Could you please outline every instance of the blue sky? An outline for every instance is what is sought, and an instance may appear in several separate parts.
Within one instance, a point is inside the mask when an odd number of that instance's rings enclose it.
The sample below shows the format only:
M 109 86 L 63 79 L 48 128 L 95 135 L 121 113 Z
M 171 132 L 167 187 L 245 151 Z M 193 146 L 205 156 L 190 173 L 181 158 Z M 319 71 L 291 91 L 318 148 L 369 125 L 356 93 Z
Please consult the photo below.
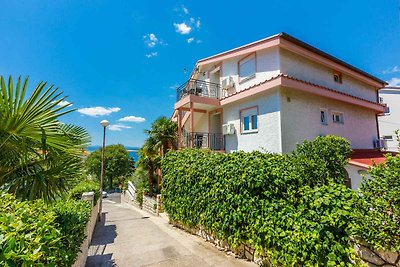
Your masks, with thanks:
M 185 67 L 190 72 L 197 60 L 283 31 L 395 85 L 400 86 L 400 2 L 396 0 L 377 1 L 373 0 L 353 1 L 208 1 L 11 1 L 0 0 L 1 11 L 0 20 L 0 75 L 30 76 L 30 88 L 40 81 L 46 81 L 59 87 L 78 110 L 64 117 L 64 122 L 77 124 L 86 127 L 90 134 L 94 145 L 100 144 L 102 132 L 99 122 L 103 119 L 109 120 L 112 125 L 107 137 L 107 143 L 120 143 L 131 146 L 140 146 L 145 138 L 144 129 L 149 129 L 152 121 L 163 115 L 168 117 L 172 114 L 176 87 L 187 79 L 190 74 L 184 72 Z

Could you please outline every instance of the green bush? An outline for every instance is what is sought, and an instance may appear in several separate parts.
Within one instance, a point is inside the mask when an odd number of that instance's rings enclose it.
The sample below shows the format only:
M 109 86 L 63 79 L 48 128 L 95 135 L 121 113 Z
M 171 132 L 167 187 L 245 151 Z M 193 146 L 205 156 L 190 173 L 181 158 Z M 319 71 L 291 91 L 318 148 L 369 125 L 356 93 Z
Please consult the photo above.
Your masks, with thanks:
M 60 201 L 54 204 L 51 209 L 55 214 L 56 218 L 55 220 L 62 235 L 63 250 L 66 254 L 63 261 L 67 266 L 71 266 L 74 262 L 80 250 L 81 245 L 86 237 L 84 233 L 85 228 L 91 214 L 91 205 L 88 201 L 78 200 L 68 200 L 66 201 Z
M 84 239 L 84 229 L 89 218 L 91 208 L 89 203 L 85 201 L 77 201 L 71 200 L 58 202 L 49 206 L 42 201 L 28 201 L 22 202 L 11 195 L 0 191 L 0 266 L 71 266 L 74 262 L 79 251 L 81 244 Z
M 390 251 L 400 251 L 400 173 L 400 155 L 394 156 L 387 155 L 387 161 L 379 165 L 370 170 L 371 179 L 367 180 L 363 180 L 359 191 L 360 199 L 356 210 L 354 227 L 355 235 L 358 236 L 361 242 L 365 242 L 377 249 L 382 249 Z
M 69 191 L 69 195 L 72 199 L 79 200 L 82 198 L 82 194 L 86 192 L 94 192 L 94 206 L 96 203 L 100 196 L 100 186 L 98 182 L 91 180 L 84 180 L 79 183 Z
M 29 202 L 21 202 L 9 194 L 0 192 L 0 266 L 62 266 L 63 259 L 68 256 L 64 250 L 62 250 L 63 246 L 62 239 L 63 237 L 55 222 L 56 218 L 55 214 L 44 205 L 43 201 Z
M 329 136 L 324 138 L 320 137 L 313 142 L 306 142 L 294 153 L 290 155 L 271 154 L 258 152 L 240 152 L 228 154 L 216 153 L 204 150 L 186 150 L 168 153 L 162 162 L 163 181 L 162 192 L 164 206 L 171 220 L 192 227 L 202 226 L 218 238 L 227 240 L 230 245 L 234 247 L 243 244 L 249 245 L 268 258 L 276 265 L 289 266 L 337 266 L 351 265 L 352 251 L 348 232 L 351 224 L 351 204 L 357 194 L 343 186 L 344 169 L 350 149 L 348 141 L 338 137 Z

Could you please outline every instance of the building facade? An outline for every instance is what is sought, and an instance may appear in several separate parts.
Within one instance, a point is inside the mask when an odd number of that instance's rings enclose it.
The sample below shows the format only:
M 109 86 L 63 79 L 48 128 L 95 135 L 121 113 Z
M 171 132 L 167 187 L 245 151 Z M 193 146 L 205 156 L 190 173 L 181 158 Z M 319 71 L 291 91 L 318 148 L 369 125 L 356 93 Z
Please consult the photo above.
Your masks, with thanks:
M 279 153 L 289 153 L 305 140 L 313 140 L 316 136 L 333 135 L 342 136 L 350 141 L 352 150 L 369 150 L 380 149 L 381 144 L 378 123 L 378 116 L 384 114 L 386 106 L 379 101 L 378 90 L 385 86 L 385 82 L 289 35 L 284 33 L 280 34 L 221 53 L 198 61 L 189 80 L 177 89 L 177 99 L 172 117 L 178 124 L 179 147 L 187 147 L 208 148 L 229 153 L 240 150 L 247 151 L 258 150 Z
M 389 108 L 386 111 L 384 115 L 379 117 L 379 130 L 381 139 L 384 140 L 385 148 L 388 152 L 389 151 L 399 152 L 399 144 L 396 136 L 395 131 L 400 129 L 400 87 L 385 87 L 379 91 L 380 101 L 387 104 Z

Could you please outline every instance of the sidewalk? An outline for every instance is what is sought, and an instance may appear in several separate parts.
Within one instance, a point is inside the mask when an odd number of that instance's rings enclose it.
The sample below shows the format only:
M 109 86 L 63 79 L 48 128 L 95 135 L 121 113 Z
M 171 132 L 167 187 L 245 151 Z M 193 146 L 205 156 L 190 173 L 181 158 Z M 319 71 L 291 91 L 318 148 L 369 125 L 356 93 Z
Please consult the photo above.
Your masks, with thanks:
M 194 266 L 256 266 L 256 264 L 235 258 L 219 250 L 211 244 L 204 241 L 200 238 L 177 229 L 168 224 L 165 218 L 157 217 L 124 203 L 118 203 L 108 200 L 103 200 L 103 218 L 102 222 L 97 224 L 92 240 L 86 265 L 87 267 L 98 266 Z

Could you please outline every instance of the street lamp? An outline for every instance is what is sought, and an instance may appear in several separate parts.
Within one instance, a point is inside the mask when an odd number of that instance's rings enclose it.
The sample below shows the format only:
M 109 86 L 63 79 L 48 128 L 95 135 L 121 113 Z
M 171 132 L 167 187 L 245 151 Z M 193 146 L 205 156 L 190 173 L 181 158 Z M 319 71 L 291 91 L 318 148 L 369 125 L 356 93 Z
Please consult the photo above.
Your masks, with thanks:
M 103 120 L 99 123 L 102 125 L 103 129 L 103 136 L 102 153 L 101 168 L 100 187 L 100 197 L 99 208 L 98 221 L 101 221 L 102 209 L 102 198 L 104 178 L 104 161 L 105 147 L 106 129 L 109 125 L 109 123 L 107 120 Z

